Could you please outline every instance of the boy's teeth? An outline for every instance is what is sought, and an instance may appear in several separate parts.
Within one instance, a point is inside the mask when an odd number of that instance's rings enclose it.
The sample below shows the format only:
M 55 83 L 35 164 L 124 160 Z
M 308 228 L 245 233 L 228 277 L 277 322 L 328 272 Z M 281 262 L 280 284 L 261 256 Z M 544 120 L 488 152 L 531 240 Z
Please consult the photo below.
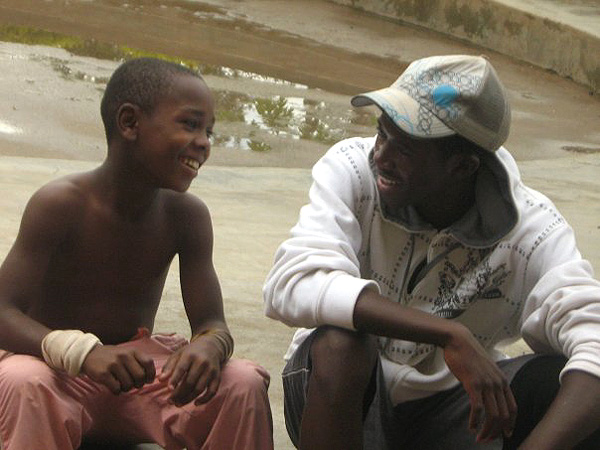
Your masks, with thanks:
M 181 158 L 182 162 L 189 167 L 195 170 L 198 170 L 200 166 L 200 163 L 197 161 L 191 158 L 190 158 L 185 157 Z

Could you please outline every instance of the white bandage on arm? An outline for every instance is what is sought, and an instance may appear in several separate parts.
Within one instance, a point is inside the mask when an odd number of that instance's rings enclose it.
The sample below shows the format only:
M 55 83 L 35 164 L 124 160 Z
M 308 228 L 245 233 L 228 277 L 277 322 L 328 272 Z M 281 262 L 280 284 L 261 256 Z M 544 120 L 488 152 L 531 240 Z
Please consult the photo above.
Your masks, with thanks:
M 76 376 L 79 374 L 84 361 L 88 354 L 98 345 L 102 345 L 99 338 L 93 334 L 89 333 L 85 333 L 79 330 L 54 330 L 46 335 L 42 341 L 41 348 L 43 357 L 46 363 L 52 368 L 65 371 L 72 376 Z

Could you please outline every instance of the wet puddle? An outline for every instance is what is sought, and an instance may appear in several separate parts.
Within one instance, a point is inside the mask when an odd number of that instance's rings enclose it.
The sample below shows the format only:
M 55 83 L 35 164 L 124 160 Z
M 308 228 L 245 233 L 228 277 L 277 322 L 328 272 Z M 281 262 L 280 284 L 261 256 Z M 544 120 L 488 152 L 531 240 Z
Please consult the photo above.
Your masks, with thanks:
M 20 128 L 9 123 L 5 121 L 0 120 L 0 133 L 7 134 L 7 135 L 18 134 L 22 134 L 23 130 Z
M 217 110 L 217 122 L 214 143 L 215 149 L 223 148 L 228 152 L 213 152 L 215 163 L 248 165 L 299 166 L 310 167 L 328 146 L 346 137 L 371 134 L 377 119 L 373 110 L 357 110 L 350 107 L 347 94 L 324 91 L 318 82 L 310 84 L 285 79 L 226 65 L 204 63 L 192 58 L 181 58 L 171 54 L 149 51 L 139 48 L 24 26 L 0 25 L 0 41 L 61 48 L 73 54 L 118 62 L 140 56 L 153 56 L 181 63 L 201 72 L 215 95 Z M 212 24 L 220 24 L 237 29 L 249 26 L 217 7 L 181 1 L 159 8 L 167 15 L 185 16 L 189 21 L 210 19 Z M 88 73 L 80 67 L 75 67 L 72 60 L 37 55 L 30 58 L 45 58 L 59 78 L 95 84 L 101 93 L 109 77 Z M 107 0 L 101 3 L 139 12 L 150 6 L 156 9 L 156 2 L 140 1 L 131 4 Z M 4 122 L 0 119 L 0 133 L 5 134 L 23 132 L 19 128 Z
M 310 0 L 294 0 L 295 14 L 285 1 L 266 2 L 278 11 L 290 10 L 290 17 L 272 16 L 264 20 L 243 15 L 233 2 L 165 0 L 1 0 L 0 5 L 0 41 L 62 48 L 74 55 L 90 56 L 106 63 L 84 63 L 76 58 L 46 55 L 43 51 L 25 50 L 22 57 L 43 59 L 43 70 L 51 70 L 60 79 L 93 88 L 95 95 L 63 85 L 59 94 L 83 110 L 83 102 L 88 104 L 86 111 L 96 108 L 108 76 L 121 60 L 138 56 L 154 56 L 181 62 L 200 71 L 213 91 L 217 101 L 217 119 L 215 147 L 210 160 L 213 164 L 309 168 L 323 154 L 331 143 L 355 135 L 367 136 L 374 133 L 375 111 L 350 108 L 349 95 L 389 85 L 407 64 L 398 57 L 376 56 L 394 54 L 397 46 L 402 59 L 418 52 L 470 52 L 474 49 L 419 30 L 404 28 L 348 10 L 336 10 L 335 19 L 329 18 L 313 27 L 303 26 L 304 21 L 314 23 L 318 17 L 298 12 L 318 3 Z M 583 153 L 596 153 L 598 146 L 597 122 L 598 102 L 583 89 L 543 71 L 496 56 L 513 99 L 514 124 L 508 144 L 517 159 L 543 159 Z M 56 157 L 99 160 L 105 155 L 102 134 L 97 119 L 83 121 L 72 111 L 71 103 L 58 106 L 61 117 L 55 119 L 68 133 L 55 133 L 52 138 L 85 134 L 88 139 L 85 149 L 70 150 L 70 142 L 60 146 Z M 31 128 L 50 129 L 55 123 L 44 122 L 28 125 L 25 111 L 31 101 L 23 96 L 19 114 L 13 114 L 12 104 L 0 112 L 0 120 L 9 125 L 0 128 L 0 137 L 10 142 L 0 147 L 1 154 L 22 155 L 19 145 L 26 145 Z M 362 48 L 352 29 L 359 29 L 381 37 L 381 42 L 390 44 L 390 33 L 399 41 L 390 50 Z M 46 148 L 48 137 L 41 137 L 27 149 L 29 156 L 51 157 L 56 150 Z M 40 81 L 32 73 L 31 92 L 44 93 Z M 328 20 L 335 21 L 335 34 L 324 39 Z M 346 50 L 337 43 L 338 33 L 352 44 Z M 41 95 L 35 100 L 42 111 L 49 100 Z M 329 3 L 323 1 L 320 12 L 327 11 Z M 6 130 L 21 129 L 21 134 Z M 94 65 L 103 69 L 95 72 Z

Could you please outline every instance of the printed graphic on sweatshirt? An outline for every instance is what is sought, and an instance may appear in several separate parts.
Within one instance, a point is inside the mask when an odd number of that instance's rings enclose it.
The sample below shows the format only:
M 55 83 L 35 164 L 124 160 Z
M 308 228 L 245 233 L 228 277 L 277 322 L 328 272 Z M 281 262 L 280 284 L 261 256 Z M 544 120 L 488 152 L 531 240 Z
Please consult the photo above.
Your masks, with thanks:
M 505 263 L 495 267 L 491 266 L 487 258 L 481 261 L 481 259 L 489 254 L 489 250 L 471 250 L 465 253 L 461 264 L 454 258 L 453 260 L 447 259 L 444 263 L 444 268 L 439 274 L 439 281 L 438 294 L 434 301 L 433 308 L 433 313 L 443 318 L 453 319 L 458 317 L 467 310 L 472 303 L 477 300 L 491 300 L 503 297 L 502 287 L 505 281 L 510 274 Z
M 486 301 L 504 298 L 503 287 L 510 273 L 505 263 L 495 267 L 490 264 L 489 259 L 492 249 L 467 249 L 462 246 L 454 250 L 448 248 L 451 241 L 445 242 L 439 241 L 436 246 L 449 250 L 440 262 L 429 268 L 431 272 L 427 274 L 418 288 L 411 294 L 405 293 L 405 300 L 413 306 L 444 318 L 455 319 L 465 312 L 473 304 L 477 301 Z M 392 339 L 387 339 L 379 344 L 387 358 L 397 363 L 410 365 L 414 367 L 418 366 L 420 370 L 427 371 L 427 359 L 435 349 L 433 345 Z M 439 283 L 430 283 L 435 279 Z

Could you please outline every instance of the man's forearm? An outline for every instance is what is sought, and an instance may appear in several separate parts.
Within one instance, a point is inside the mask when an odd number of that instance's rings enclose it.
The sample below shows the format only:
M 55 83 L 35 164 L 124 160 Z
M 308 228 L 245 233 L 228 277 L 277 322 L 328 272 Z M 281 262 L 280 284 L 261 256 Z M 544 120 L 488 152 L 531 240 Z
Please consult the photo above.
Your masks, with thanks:
M 558 394 L 543 418 L 530 435 L 518 449 L 522 450 L 558 450 L 571 449 L 600 427 L 600 378 L 584 372 L 574 370 L 564 374 Z
M 371 289 L 364 289 L 359 296 L 354 311 L 354 325 L 357 330 L 372 334 L 410 341 L 432 344 L 444 347 L 452 337 L 453 333 L 457 332 L 460 325 L 454 322 L 428 314 L 422 311 L 400 305 L 387 299 Z

